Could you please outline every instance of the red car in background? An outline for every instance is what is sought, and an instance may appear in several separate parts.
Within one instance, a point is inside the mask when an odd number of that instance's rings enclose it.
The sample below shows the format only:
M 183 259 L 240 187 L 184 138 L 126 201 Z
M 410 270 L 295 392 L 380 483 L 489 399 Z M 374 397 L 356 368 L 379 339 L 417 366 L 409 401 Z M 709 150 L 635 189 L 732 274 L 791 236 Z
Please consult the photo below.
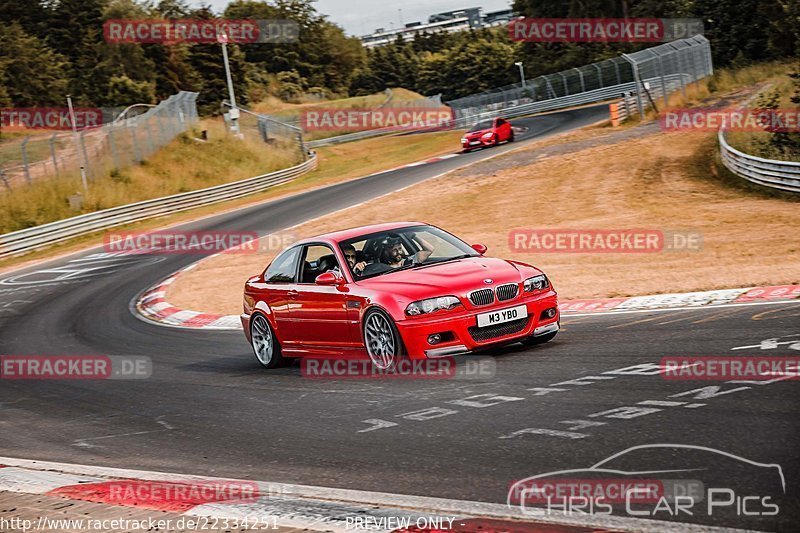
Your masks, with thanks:
M 549 341 L 559 332 L 558 296 L 543 271 L 521 262 L 485 257 L 486 247 L 480 244 L 470 245 L 434 226 L 412 222 L 368 226 L 331 233 L 300 241 L 279 254 L 263 273 L 245 282 L 242 326 L 259 362 L 267 368 L 277 367 L 286 357 L 367 357 L 380 369 L 392 369 L 402 357 L 421 359 L 455 355 L 494 346 L 518 342 L 532 345 Z
M 513 142 L 515 138 L 512 125 L 506 120 L 502 118 L 496 118 L 479 122 L 468 131 L 461 140 L 463 151 L 468 152 L 476 148 L 493 146 L 502 142 Z

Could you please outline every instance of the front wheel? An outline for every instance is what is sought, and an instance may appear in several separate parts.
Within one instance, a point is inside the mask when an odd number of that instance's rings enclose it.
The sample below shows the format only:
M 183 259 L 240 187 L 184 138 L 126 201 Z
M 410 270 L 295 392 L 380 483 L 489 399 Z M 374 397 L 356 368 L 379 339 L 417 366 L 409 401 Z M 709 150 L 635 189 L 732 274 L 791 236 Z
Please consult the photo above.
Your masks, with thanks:
M 512 130 L 509 136 L 508 141 L 510 143 L 515 141 L 515 134 L 513 130 Z
M 402 341 L 392 319 L 384 312 L 378 309 L 373 309 L 367 312 L 363 322 L 363 334 L 366 350 L 374 366 L 381 370 L 390 370 L 394 369 L 403 356 L 404 350 Z
M 251 344 L 257 359 L 262 366 L 269 369 L 275 368 L 281 365 L 283 361 L 280 345 L 275 337 L 274 333 L 266 317 L 260 314 L 256 314 L 252 317 L 250 326 L 251 338 Z
M 558 331 L 557 331 L 538 336 L 530 336 L 521 341 L 523 345 L 528 346 L 533 346 L 543 344 L 548 342 L 552 340 L 557 335 Z

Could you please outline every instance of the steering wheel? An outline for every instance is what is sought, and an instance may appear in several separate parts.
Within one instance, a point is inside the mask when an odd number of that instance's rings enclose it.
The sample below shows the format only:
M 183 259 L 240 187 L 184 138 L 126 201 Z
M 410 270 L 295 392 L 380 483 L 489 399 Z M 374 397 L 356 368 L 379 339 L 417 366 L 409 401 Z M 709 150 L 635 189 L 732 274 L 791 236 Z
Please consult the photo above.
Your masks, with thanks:
M 368 276 L 392 270 L 392 267 L 383 263 L 377 262 L 366 265 L 364 269 L 361 271 L 360 276 Z

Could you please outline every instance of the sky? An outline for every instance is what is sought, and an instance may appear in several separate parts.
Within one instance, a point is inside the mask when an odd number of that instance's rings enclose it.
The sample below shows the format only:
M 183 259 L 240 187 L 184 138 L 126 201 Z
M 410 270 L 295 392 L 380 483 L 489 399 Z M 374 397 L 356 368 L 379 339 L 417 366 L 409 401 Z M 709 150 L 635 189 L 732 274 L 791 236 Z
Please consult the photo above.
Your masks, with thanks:
M 316 0 L 316 10 L 328 16 L 330 20 L 343 27 L 348 34 L 353 35 L 369 34 L 377 28 L 391 29 L 393 23 L 395 28 L 400 25 L 401 15 L 398 9 L 402 10 L 403 23 L 418 21 L 426 22 L 429 15 L 440 12 L 473 7 L 482 7 L 484 12 L 493 11 L 510 8 L 511 0 L 396 0 L 392 3 L 379 0 Z M 221 12 L 227 4 L 229 0 L 191 0 L 192 5 L 211 4 L 215 11 Z

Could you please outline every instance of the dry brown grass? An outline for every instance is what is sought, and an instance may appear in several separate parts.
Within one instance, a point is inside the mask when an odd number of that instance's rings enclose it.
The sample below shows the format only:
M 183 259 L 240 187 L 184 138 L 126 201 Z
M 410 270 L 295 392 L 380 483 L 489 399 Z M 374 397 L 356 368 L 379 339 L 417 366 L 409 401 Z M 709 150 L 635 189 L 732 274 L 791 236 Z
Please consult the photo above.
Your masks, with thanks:
M 562 298 L 606 297 L 800 282 L 800 206 L 795 202 L 753 196 L 712 179 L 713 136 L 706 134 L 658 133 L 621 144 L 600 146 L 557 157 L 543 158 L 525 166 L 496 170 L 498 160 L 434 179 L 352 209 L 306 223 L 295 230 L 297 238 L 337 229 L 396 219 L 422 220 L 450 230 L 469 241 L 487 243 L 492 255 L 521 260 L 539 266 L 551 276 Z M 557 228 L 596 229 L 645 228 L 702 232 L 704 241 L 700 252 L 637 254 L 528 254 L 511 252 L 507 241 L 510 228 Z M 241 287 L 246 278 L 262 270 L 269 261 L 269 254 L 220 256 L 208 260 L 173 284 L 167 298 L 178 307 L 228 314 L 240 312 Z M 216 279 L 212 287 L 203 281 L 208 279 Z

